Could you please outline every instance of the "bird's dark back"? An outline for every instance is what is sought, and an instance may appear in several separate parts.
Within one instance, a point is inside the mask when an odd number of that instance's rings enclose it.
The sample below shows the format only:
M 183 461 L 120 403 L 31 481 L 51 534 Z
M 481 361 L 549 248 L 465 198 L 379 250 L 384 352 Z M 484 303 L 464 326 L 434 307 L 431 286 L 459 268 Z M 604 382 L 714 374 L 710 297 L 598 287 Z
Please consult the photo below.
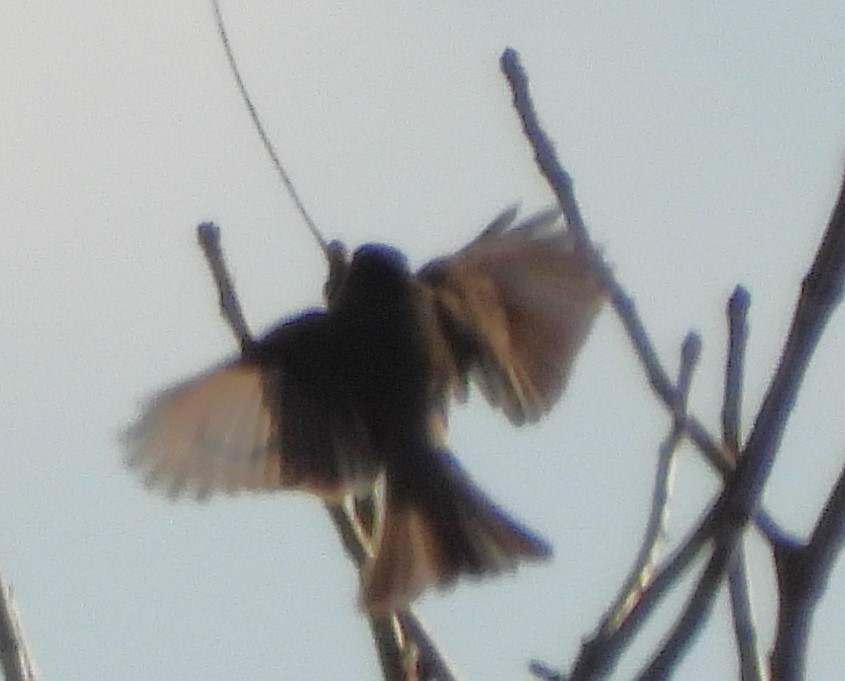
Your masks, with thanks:
M 370 426 L 374 445 L 387 454 L 394 450 L 406 448 L 408 439 L 424 436 L 428 415 L 428 395 L 431 376 L 428 342 L 422 331 L 421 315 L 427 314 L 421 303 L 413 277 L 402 255 L 390 247 L 370 243 L 355 252 L 344 287 L 330 313 L 338 343 L 344 346 L 344 373 L 353 386 Z

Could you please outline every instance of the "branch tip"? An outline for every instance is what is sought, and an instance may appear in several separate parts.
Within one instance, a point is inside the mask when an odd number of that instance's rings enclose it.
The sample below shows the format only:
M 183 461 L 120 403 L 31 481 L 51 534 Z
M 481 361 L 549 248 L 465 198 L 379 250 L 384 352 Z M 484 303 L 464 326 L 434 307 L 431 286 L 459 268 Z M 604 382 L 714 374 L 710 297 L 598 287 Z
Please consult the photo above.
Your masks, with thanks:
M 750 294 L 748 290 L 741 285 L 737 285 L 734 290 L 729 300 L 728 309 L 729 316 L 734 317 L 745 317 L 750 305 Z
M 214 222 L 203 222 L 198 225 L 197 232 L 198 241 L 203 248 L 210 248 L 219 247 L 220 239 L 220 229 Z

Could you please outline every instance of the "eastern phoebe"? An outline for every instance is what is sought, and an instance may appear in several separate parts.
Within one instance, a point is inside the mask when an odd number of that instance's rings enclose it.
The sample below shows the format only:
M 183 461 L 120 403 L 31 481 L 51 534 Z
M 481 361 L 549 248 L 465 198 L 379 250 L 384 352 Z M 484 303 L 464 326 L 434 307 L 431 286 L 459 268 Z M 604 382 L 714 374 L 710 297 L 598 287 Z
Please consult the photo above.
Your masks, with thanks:
M 512 570 L 519 560 L 550 557 L 552 547 L 496 506 L 469 477 L 446 447 L 449 400 L 466 398 L 469 381 L 477 384 L 492 406 L 502 410 L 514 425 L 535 422 L 549 411 L 561 395 L 573 363 L 607 292 L 591 259 L 574 249 L 570 236 L 557 225 L 557 212 L 546 212 L 513 227 L 515 209 L 502 214 L 470 244 L 451 256 L 433 261 L 414 274 L 399 251 L 379 243 L 360 246 L 349 262 L 338 260 L 327 285 L 327 306 L 289 317 L 260 340 L 244 344 L 241 356 L 155 396 L 123 437 L 129 465 L 141 471 L 149 485 L 157 486 L 173 497 L 187 492 L 202 498 L 219 491 L 302 489 L 329 500 L 367 491 L 384 476 L 383 510 L 375 529 L 374 556 L 364 571 L 361 602 L 372 613 L 386 613 L 404 608 L 428 586 L 447 587 L 462 575 L 478 576 Z

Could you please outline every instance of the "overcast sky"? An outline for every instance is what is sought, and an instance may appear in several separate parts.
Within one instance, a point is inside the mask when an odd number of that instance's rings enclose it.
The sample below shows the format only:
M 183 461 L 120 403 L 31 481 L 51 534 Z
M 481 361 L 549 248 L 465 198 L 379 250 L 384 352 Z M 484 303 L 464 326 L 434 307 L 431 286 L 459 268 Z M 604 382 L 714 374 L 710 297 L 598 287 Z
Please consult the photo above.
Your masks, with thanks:
M 150 393 L 235 352 L 193 232 L 200 220 L 217 220 L 247 317 L 255 331 L 319 301 L 325 265 L 280 186 L 240 101 L 206 0 L 42 2 L 5 0 L 0 21 L 0 441 L 0 572 L 13 583 L 33 653 L 45 679 L 374 679 L 378 669 L 366 622 L 355 608 L 357 580 L 318 501 L 295 493 L 174 505 L 144 491 L 122 467 L 117 435 Z M 691 402 L 693 411 L 717 433 L 724 351 L 724 304 L 737 282 L 752 294 L 745 415 L 753 415 L 772 371 L 799 286 L 832 208 L 845 156 L 845 5 L 840 1 L 665 3 L 525 2 L 407 3 L 259 0 L 222 3 L 232 42 L 252 96 L 312 215 L 328 236 L 356 245 L 373 239 L 395 243 L 417 264 L 459 247 L 500 210 L 518 200 L 527 212 L 550 205 L 551 194 L 537 173 L 497 66 L 506 45 L 518 49 L 532 80 L 537 108 L 569 171 L 591 231 L 634 298 L 666 364 L 674 371 L 679 343 L 689 328 L 700 330 L 705 344 Z M 527 660 L 570 661 L 634 558 L 646 517 L 656 450 L 670 422 L 649 391 L 617 321 L 608 310 L 597 324 L 564 400 L 540 427 L 517 431 L 477 399 L 454 415 L 453 449 L 493 497 L 555 544 L 555 561 L 502 579 L 423 597 L 417 609 L 465 679 L 528 679 Z M 818 349 L 766 493 L 766 506 L 791 532 L 808 532 L 843 462 L 842 386 L 845 382 L 845 315 L 839 312 Z M 845 568 L 839 563 L 816 619 L 807 678 L 833 679 L 845 671 Z M 681 453 L 668 539 L 679 541 L 719 486 L 693 449 Z M 695 681 L 736 676 L 725 597 L 677 677 Z M 752 541 L 751 560 L 762 642 L 769 646 L 774 618 L 771 568 L 762 544 Z M 639 667 L 663 631 L 656 626 L 620 667 L 620 679 Z M 683 601 L 677 597 L 661 613 L 664 628 Z

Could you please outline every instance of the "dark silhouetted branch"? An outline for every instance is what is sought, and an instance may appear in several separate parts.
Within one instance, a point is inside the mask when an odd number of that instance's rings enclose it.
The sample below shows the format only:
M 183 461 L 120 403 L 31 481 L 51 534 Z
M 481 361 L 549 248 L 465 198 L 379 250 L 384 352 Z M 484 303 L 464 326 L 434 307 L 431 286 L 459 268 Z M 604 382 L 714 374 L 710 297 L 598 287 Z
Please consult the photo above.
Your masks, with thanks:
M 18 611 L 15 605 L 11 588 L 0 575 L 0 663 L 5 681 L 36 681 L 36 674 L 34 665 L 27 646 Z
M 771 676 L 774 681 L 790 681 L 803 679 L 808 636 L 816 606 L 827 585 L 828 577 L 845 541 L 845 468 L 843 468 L 809 541 L 803 546 L 782 545 L 775 553 L 779 592 L 779 607 L 776 639 L 770 659 Z
M 729 301 L 727 311 L 729 333 L 722 412 L 722 438 L 726 451 L 732 453 L 736 460 L 740 449 L 741 409 L 747 340 L 747 316 L 750 300 L 749 292 L 737 285 Z M 728 582 L 733 624 L 742 681 L 763 681 L 764 677 L 750 594 L 750 584 L 747 573 L 744 542 L 740 541 L 729 570 Z
M 725 372 L 725 382 L 722 413 L 722 437 L 725 447 L 732 451 L 735 459 L 740 447 L 740 417 L 745 351 L 747 343 L 747 313 L 750 301 L 750 294 L 742 287 L 737 285 L 728 303 L 729 338 Z
M 621 650 L 669 586 L 685 570 L 704 545 L 712 543 L 712 550 L 706 567 L 680 619 L 642 675 L 643 680 L 668 677 L 712 608 L 714 597 L 727 571 L 736 564 L 732 576 L 735 624 L 747 679 L 760 678 L 756 649 L 747 630 L 754 631 L 742 563 L 735 563 L 745 528 L 751 519 L 777 552 L 780 583 L 795 581 L 800 586 L 782 587 L 779 641 L 791 638 L 789 620 L 808 619 L 807 611 L 790 602 L 786 592 L 815 595 L 814 591 L 803 586 L 808 567 L 803 564 L 812 542 L 803 547 L 781 530 L 766 512 L 759 508 L 761 494 L 775 459 L 786 424 L 816 345 L 830 315 L 841 300 L 845 267 L 845 184 L 812 267 L 805 278 L 792 323 L 781 357 L 745 447 L 740 447 L 740 410 L 747 296 L 740 288 L 732 299 L 731 334 L 722 417 L 724 446 L 718 445 L 694 417 L 686 413 L 679 386 L 672 385 L 655 352 L 632 302 L 591 244 L 573 193 L 571 179 L 558 160 L 552 145 L 539 123 L 530 98 L 527 78 L 515 51 L 505 50 L 500 65 L 510 83 L 514 104 L 541 171 L 555 194 L 581 249 L 590 253 L 611 294 L 611 300 L 655 392 L 672 413 L 675 422 L 726 480 L 723 492 L 691 536 L 646 588 L 615 631 L 602 631 L 584 645 L 568 681 L 601 677 L 613 668 Z M 829 503 L 831 521 L 826 510 L 817 529 L 828 539 L 821 572 L 826 576 L 834 554 L 842 543 L 842 522 L 839 484 Z M 778 681 L 791 681 L 802 677 L 781 672 Z M 549 670 L 537 662 L 533 669 L 541 676 Z M 795 626 L 797 640 L 803 641 L 799 626 Z M 773 654 L 772 669 L 778 661 Z
M 800 387 L 818 341 L 833 311 L 840 302 L 845 281 L 845 178 L 843 186 L 827 230 L 809 272 L 804 279 L 791 326 L 776 372 L 769 386 L 747 444 L 740 457 L 735 473 L 729 478 L 712 514 L 713 526 L 716 530 L 714 552 L 694 594 L 679 622 L 641 679 L 667 678 L 711 609 L 717 588 L 745 528 L 758 505 Z M 794 676 L 784 676 L 780 669 L 773 676 L 779 681 L 797 681 L 803 677 L 803 671 Z M 832 530 L 825 530 L 835 539 L 841 539 L 841 523 L 834 523 Z M 835 501 L 840 492 L 838 484 L 831 501 Z M 803 564 L 803 573 L 809 568 Z
M 515 50 L 506 49 L 499 61 L 512 91 L 514 106 L 522 122 L 524 132 L 533 149 L 541 171 L 557 197 L 567 221 L 582 248 L 591 254 L 609 289 L 613 306 L 631 342 L 653 390 L 676 419 L 682 421 L 685 434 L 705 456 L 709 463 L 725 477 L 733 471 L 733 461 L 693 415 L 677 413 L 678 396 L 670 378 L 661 363 L 636 309 L 633 299 L 625 292 L 611 271 L 603 262 L 592 245 L 573 194 L 572 181 L 557 159 L 554 149 L 540 125 L 530 97 L 528 79 Z M 759 530 L 767 537 L 777 538 L 785 535 L 765 510 L 761 509 L 754 518 Z
M 658 546 L 664 534 L 669 502 L 674 454 L 683 434 L 681 419 L 675 419 L 669 434 L 660 447 L 651 511 L 638 558 L 618 597 L 593 636 L 583 645 L 581 655 L 575 665 L 571 679 L 585 679 L 601 675 L 610 669 L 617 655 L 621 653 L 636 632 L 640 623 L 645 621 L 644 609 L 650 610 L 651 605 L 657 603 L 667 587 L 683 572 L 703 545 L 706 538 L 704 531 L 694 534 L 658 577 L 651 580 L 658 557 Z M 701 341 L 697 334 L 689 333 L 683 344 L 676 392 L 680 400 L 676 411 L 681 414 L 685 413 L 691 383 L 692 373 L 700 357 Z
M 219 228 L 214 223 L 201 223 L 197 230 L 198 239 L 210 268 L 219 296 L 219 301 L 221 313 L 242 348 L 249 344 L 252 339 L 247 325 L 222 253 Z
M 651 509 L 639 555 L 631 572 L 619 596 L 601 626 L 601 630 L 609 632 L 616 628 L 627 615 L 640 596 L 652 575 L 658 560 L 658 547 L 665 534 L 665 527 L 668 516 L 668 506 L 671 493 L 672 475 L 675 453 L 683 435 L 683 431 L 678 420 L 674 420 L 670 433 L 660 445 Z M 697 334 L 689 333 L 682 347 L 677 393 L 682 402 L 677 408 L 683 413 L 686 408 L 693 370 L 699 360 L 701 343 Z
M 729 571 L 728 578 L 734 632 L 740 664 L 741 681 L 763 681 L 765 677 L 763 670 L 750 594 L 751 587 L 747 572 L 747 559 L 744 547 L 741 543 L 737 548 Z

